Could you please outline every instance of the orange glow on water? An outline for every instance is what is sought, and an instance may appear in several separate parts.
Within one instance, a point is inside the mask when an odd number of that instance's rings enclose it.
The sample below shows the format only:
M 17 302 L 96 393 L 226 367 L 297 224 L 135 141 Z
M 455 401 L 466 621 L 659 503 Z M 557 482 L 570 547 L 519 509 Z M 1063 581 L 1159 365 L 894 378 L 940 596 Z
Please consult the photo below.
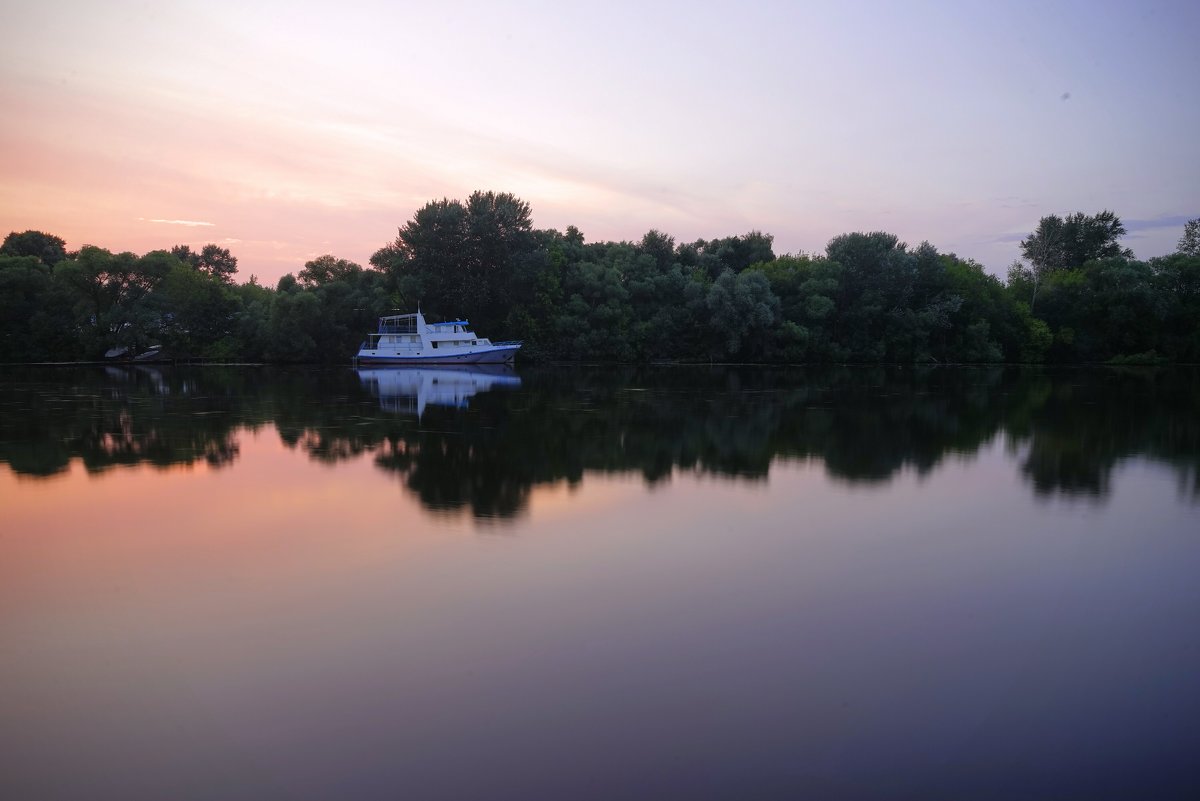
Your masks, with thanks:
M 432 523 L 392 480 L 378 472 L 368 459 L 338 466 L 340 480 L 330 481 L 330 469 L 285 450 L 272 430 L 239 433 L 241 451 L 234 468 L 214 469 L 203 463 L 180 469 L 115 469 L 89 476 L 77 462 L 66 474 L 47 480 L 20 479 L 6 468 L 0 471 L 0 493 L 4 509 L 2 536 L 5 558 L 0 564 L 0 594 L 6 614 L 19 614 L 18 608 L 48 602 L 80 606 L 121 602 L 121 596 L 143 596 L 191 586 L 197 593 L 217 592 L 222 584 L 249 589 L 257 582 L 284 582 L 354 570 L 357 565 L 398 558 L 430 536 Z M 336 549 L 326 548 L 331 538 L 340 541 Z

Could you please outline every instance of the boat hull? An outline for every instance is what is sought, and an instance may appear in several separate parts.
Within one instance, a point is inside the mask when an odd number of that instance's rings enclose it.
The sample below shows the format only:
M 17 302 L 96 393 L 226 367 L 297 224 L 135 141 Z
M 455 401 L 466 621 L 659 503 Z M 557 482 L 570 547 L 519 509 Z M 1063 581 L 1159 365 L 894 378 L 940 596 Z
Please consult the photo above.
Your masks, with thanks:
M 414 356 L 375 351 L 373 352 L 360 350 L 355 360 L 360 364 L 397 365 L 474 364 L 501 364 L 513 362 L 520 345 L 494 347 L 489 349 L 455 354 L 441 354 L 425 356 Z

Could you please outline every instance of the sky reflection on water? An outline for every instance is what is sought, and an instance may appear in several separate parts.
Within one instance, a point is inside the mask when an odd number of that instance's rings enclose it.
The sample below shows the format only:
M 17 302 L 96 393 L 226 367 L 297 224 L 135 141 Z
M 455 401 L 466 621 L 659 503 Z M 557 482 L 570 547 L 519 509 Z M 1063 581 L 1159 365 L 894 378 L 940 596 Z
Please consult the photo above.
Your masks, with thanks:
M 360 439 L 303 423 L 303 416 L 370 408 L 350 392 L 301 396 L 268 412 L 242 399 L 229 432 L 200 416 L 212 437 L 198 440 L 157 422 L 154 441 L 198 455 L 197 441 L 236 441 L 236 458 L 88 472 L 77 461 L 41 480 L 0 468 L 0 610 L 6 714 L 0 722 L 0 789 L 7 798 L 475 798 L 812 797 L 833 798 L 1190 797 L 1200 784 L 1192 758 L 1200 745 L 1200 638 L 1193 623 L 1200 606 L 1200 518 L 1177 442 L 1172 461 L 1137 453 L 1109 464 L 1102 495 L 1034 492 L 1022 465 L 1031 447 L 997 422 L 974 448 L 942 447 L 939 457 L 865 454 L 864 479 L 851 479 L 795 439 L 753 436 L 718 454 L 719 441 L 679 447 L 696 428 L 720 432 L 727 412 L 759 432 L 790 426 L 779 403 L 737 405 L 710 388 L 631 393 L 584 386 L 538 399 L 536 379 L 515 392 L 483 394 L 437 418 L 437 428 L 479 443 L 505 444 L 523 409 L 572 408 L 572 437 L 598 466 L 531 469 L 517 515 L 480 519 L 470 506 L 429 503 L 474 492 L 403 490 L 366 443 L 380 436 L 393 447 L 445 445 L 452 435 L 414 440 L 415 421 L 383 417 Z M 655 394 L 688 397 L 666 437 L 679 459 L 664 475 L 631 443 L 604 451 L 593 430 L 639 432 Z M 946 397 L 931 406 L 900 395 L 904 420 L 939 406 L 957 420 L 948 440 L 989 426 L 956 409 L 991 407 Z M 484 482 L 489 461 L 467 461 L 467 477 Z M 1188 424 L 1157 407 L 1159 423 L 1177 431 Z M 766 472 L 756 470 L 764 441 L 776 454 Z M 113 411 L 96 400 L 88 406 L 105 427 Z M 1096 439 L 1132 441 L 1130 432 L 1095 432 Z M 528 443 L 538 454 L 560 454 L 551 443 Z M 721 412 L 694 422 L 691 407 Z

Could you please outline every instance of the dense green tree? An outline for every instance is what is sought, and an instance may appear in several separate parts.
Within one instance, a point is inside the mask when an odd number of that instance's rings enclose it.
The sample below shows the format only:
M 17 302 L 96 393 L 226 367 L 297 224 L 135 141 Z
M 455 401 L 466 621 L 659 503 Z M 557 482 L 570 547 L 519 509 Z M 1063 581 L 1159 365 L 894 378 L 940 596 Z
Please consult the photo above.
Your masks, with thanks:
M 307 262 L 297 276 L 299 284 L 307 289 L 339 281 L 353 281 L 364 269 L 356 263 L 327 254 Z
M 7 235 L 0 247 L 0 256 L 18 257 L 23 256 L 30 256 L 36 258 L 47 267 L 51 267 L 66 258 L 65 241 L 59 237 L 39 231 L 28 230 L 21 233 L 13 232 Z
M 607 257 L 620 274 L 628 293 L 630 324 L 629 335 L 635 358 L 639 360 L 678 358 L 695 345 L 697 339 L 689 329 L 696 322 L 685 298 L 688 279 L 679 263 L 675 261 L 670 238 L 652 230 L 643 239 L 639 246 L 622 245 L 609 250 Z
M 237 271 L 237 260 L 228 249 L 222 248 L 215 244 L 205 244 L 199 252 L 194 251 L 187 245 L 178 245 L 171 248 L 171 253 L 182 262 L 189 265 L 195 269 L 227 283 L 231 282 L 233 276 Z
M 378 317 L 393 312 L 392 298 L 387 290 L 385 275 L 373 270 L 355 271 L 350 279 L 333 281 L 317 288 L 316 292 L 321 308 L 321 325 L 317 333 L 319 359 L 327 363 L 345 361 L 356 353 L 367 332 L 375 329 Z
M 1022 350 L 1030 340 L 1029 313 L 997 278 L 987 273 L 979 263 L 949 254 L 940 257 L 946 289 L 949 295 L 961 298 L 962 302 L 948 329 L 943 330 L 941 359 L 962 362 L 1022 361 Z M 1033 357 L 1037 350 L 1029 350 L 1024 356 Z
M 675 255 L 675 241 L 673 237 L 656 230 L 651 230 L 644 235 L 636 250 L 639 255 L 649 256 L 654 262 L 658 270 L 666 271 L 676 262 Z
M 233 359 L 241 355 L 242 345 L 237 336 L 236 326 L 238 305 L 236 293 L 220 279 L 197 271 L 178 262 L 166 274 L 156 288 L 154 295 L 154 305 L 159 317 L 161 345 L 174 357 L 202 357 L 220 359 Z
M 985 362 L 1019 358 L 1028 334 L 1027 315 L 1002 283 L 985 272 L 980 264 L 941 254 L 927 242 L 911 252 L 891 234 L 879 232 L 841 236 L 831 242 L 827 256 L 785 256 L 754 268 L 765 273 L 781 303 L 782 323 L 777 329 L 775 360 L 806 361 Z
M 1008 268 L 1006 278 L 1006 286 L 1013 297 L 1024 303 L 1028 308 L 1031 303 L 1036 303 L 1037 294 L 1041 287 L 1041 274 L 1036 273 L 1031 265 L 1026 264 L 1020 260 L 1015 260 Z
M 1056 215 L 1050 215 L 1040 220 L 1037 229 L 1020 243 L 1022 254 L 1027 264 L 1019 262 L 1013 264 L 1009 272 L 1009 282 L 1011 286 L 1028 292 L 1028 303 L 1032 309 L 1036 306 L 1037 297 L 1046 275 L 1054 271 L 1065 267 L 1065 242 L 1064 221 Z
M 1055 335 L 1052 356 L 1061 361 L 1100 361 L 1149 353 L 1157 349 L 1165 308 L 1154 290 L 1153 271 L 1147 263 L 1121 257 L 1112 257 L 1088 262 L 1078 268 L 1057 271 L 1048 276 L 1039 313 Z
M 1196 218 L 1188 221 L 1185 225 L 1184 234 L 1180 239 L 1177 246 L 1177 253 L 1187 256 L 1200 257 L 1200 218 Z
M 281 279 L 271 300 L 269 321 L 264 331 L 254 333 L 264 338 L 263 350 L 267 359 L 292 362 L 315 361 L 326 363 L 346 362 L 353 357 L 367 332 L 374 329 L 378 317 L 392 311 L 392 299 L 387 287 L 388 277 L 379 270 L 365 270 L 355 263 L 324 255 L 305 264 L 299 279 L 289 273 Z M 245 302 L 258 303 L 267 300 L 260 291 L 245 293 Z
M 725 270 L 711 286 L 706 297 L 710 326 L 717 344 L 716 356 L 761 359 L 768 349 L 768 338 L 778 318 L 780 303 L 772 291 L 768 279 L 761 271 L 751 270 L 736 274 L 731 270 Z
M 629 361 L 634 355 L 629 334 L 632 314 L 629 302 L 629 294 L 616 267 L 584 260 L 570 269 L 565 277 L 563 290 L 566 300 L 556 322 L 556 334 L 560 343 L 559 355 L 566 358 L 585 360 L 610 360 Z
M 42 298 L 46 295 L 52 280 L 51 270 L 35 256 L 14 256 L 0 255 L 0 362 L 37 361 L 49 358 L 47 350 L 39 340 L 32 324 Z
M 419 300 L 427 312 L 443 316 L 468 317 L 479 329 L 502 335 L 511 295 L 511 285 L 518 263 L 536 249 L 538 241 L 533 232 L 529 205 L 509 193 L 475 192 L 464 202 L 446 199 L 426 204 L 399 232 L 397 239 L 374 255 L 371 263 L 389 272 L 403 300 Z
M 36 297 L 36 304 L 27 322 L 32 342 L 36 343 L 37 358 L 61 361 L 79 359 L 81 355 L 80 340 L 81 326 L 76 314 L 77 299 L 68 283 L 64 280 L 63 271 L 69 261 L 59 261 L 50 273 L 50 281 Z M 20 359 L 24 361 L 36 358 L 31 354 Z
M 784 255 L 774 260 L 755 265 L 752 269 L 761 272 L 767 279 L 774 295 L 779 299 L 781 322 L 771 352 L 774 357 L 787 362 L 830 361 L 836 358 L 831 337 L 831 318 L 835 310 L 834 298 L 838 289 L 841 266 L 822 257 Z
M 561 310 L 563 294 L 563 277 L 569 260 L 582 249 L 582 235 L 572 226 L 564 236 L 556 231 L 537 231 L 538 246 L 514 260 L 509 290 L 510 303 L 504 327 L 508 336 L 525 341 L 524 355 L 535 359 L 553 357 L 555 339 L 553 331 L 556 316 Z
M 883 232 L 844 234 L 831 240 L 826 249 L 826 257 L 840 266 L 837 295 L 833 298 L 838 312 L 833 320 L 833 337 L 842 351 L 839 358 L 855 361 L 883 361 L 888 359 L 889 342 L 886 335 L 889 329 L 896 331 L 912 327 L 913 322 L 902 313 L 911 307 L 911 294 L 916 272 L 916 260 L 897 236 Z M 911 346 L 905 346 L 906 356 L 910 356 Z
M 1118 240 L 1127 233 L 1118 216 L 1112 211 L 1105 210 L 1090 216 L 1079 211 L 1064 218 L 1053 215 L 1042 217 L 1036 230 L 1020 242 L 1023 257 L 1028 263 L 1027 274 L 1019 276 L 1031 287 L 1030 306 L 1035 308 L 1038 292 L 1047 275 L 1056 271 L 1080 267 L 1089 261 L 1114 257 L 1133 258 L 1132 251 L 1121 246 Z
M 55 266 L 55 277 L 73 298 L 72 309 L 82 357 L 97 358 L 112 348 L 123 348 L 131 352 L 137 352 L 156 342 L 159 315 L 150 302 L 150 295 L 169 267 L 169 254 L 164 258 L 150 253 L 143 259 L 130 252 L 114 254 L 102 248 L 86 245 L 72 257 Z
M 266 361 L 267 348 L 271 308 L 275 295 L 274 291 L 259 284 L 253 276 L 251 280 L 243 284 L 234 284 L 230 288 L 235 300 L 233 329 L 237 350 L 235 358 L 248 361 Z
M 293 275 L 289 274 L 279 280 L 270 311 L 264 351 L 267 360 L 283 362 L 311 362 L 317 360 L 318 346 L 313 334 L 320 328 L 320 302 L 315 293 L 303 290 Z
M 1021 242 L 1022 254 L 1032 263 L 1040 265 L 1044 271 L 1067 269 L 1081 266 L 1089 261 L 1114 257 L 1132 258 L 1132 251 L 1120 245 L 1119 240 L 1127 232 L 1115 212 L 1106 210 L 1090 216 L 1077 212 L 1062 219 L 1054 215 L 1042 218 L 1037 229 Z
M 1150 267 L 1152 272 L 1155 292 L 1162 305 L 1162 323 L 1160 335 L 1160 352 L 1175 360 L 1193 363 L 1200 363 L 1200 255 L 1189 255 L 1178 253 L 1151 260 Z
M 175 257 L 163 251 L 154 251 L 140 258 L 129 252 L 112 254 L 108 260 L 108 271 L 105 278 L 110 304 L 100 316 L 101 327 L 107 334 L 106 344 L 111 347 L 124 348 L 133 356 L 155 345 L 163 345 L 164 316 L 175 313 L 158 302 L 157 290 L 172 269 L 181 265 Z
M 711 279 L 715 279 L 726 269 L 738 274 L 752 265 L 771 261 L 775 258 L 772 236 L 758 231 L 752 231 L 744 235 L 711 240 L 700 240 L 678 248 L 678 259 L 684 267 L 697 268 Z

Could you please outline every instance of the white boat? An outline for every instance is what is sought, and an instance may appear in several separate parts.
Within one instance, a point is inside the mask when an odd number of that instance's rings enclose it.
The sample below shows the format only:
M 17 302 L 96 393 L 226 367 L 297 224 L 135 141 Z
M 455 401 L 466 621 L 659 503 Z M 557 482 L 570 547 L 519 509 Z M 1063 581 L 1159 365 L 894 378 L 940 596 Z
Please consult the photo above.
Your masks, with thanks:
M 362 343 L 354 361 L 360 364 L 492 364 L 511 363 L 522 344 L 520 341 L 492 342 L 473 333 L 467 320 L 459 320 L 428 324 L 419 309 L 416 313 L 379 317 L 378 330 L 367 335 L 368 339 Z

